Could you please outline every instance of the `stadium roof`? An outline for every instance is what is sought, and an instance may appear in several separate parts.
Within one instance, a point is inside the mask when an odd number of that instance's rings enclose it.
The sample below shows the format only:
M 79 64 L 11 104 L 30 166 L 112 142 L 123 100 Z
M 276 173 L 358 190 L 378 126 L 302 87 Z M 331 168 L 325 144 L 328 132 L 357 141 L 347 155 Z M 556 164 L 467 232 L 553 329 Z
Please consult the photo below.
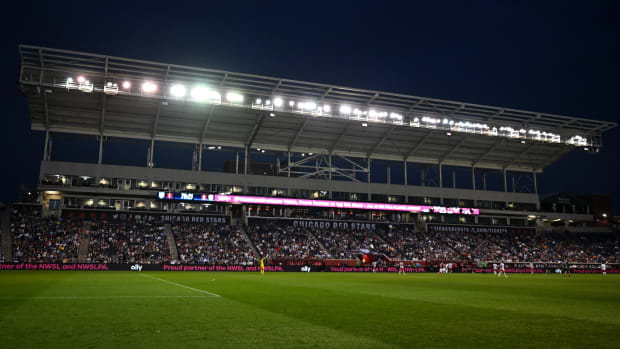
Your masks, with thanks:
M 33 130 L 235 147 L 259 148 L 274 151 L 308 152 L 377 159 L 487 168 L 502 168 L 527 171 L 541 170 L 576 147 L 595 149 L 601 146 L 601 134 L 617 125 L 615 123 L 511 109 L 284 79 L 47 48 L 21 45 L 19 49 L 21 61 L 19 84 L 22 92 L 27 96 Z

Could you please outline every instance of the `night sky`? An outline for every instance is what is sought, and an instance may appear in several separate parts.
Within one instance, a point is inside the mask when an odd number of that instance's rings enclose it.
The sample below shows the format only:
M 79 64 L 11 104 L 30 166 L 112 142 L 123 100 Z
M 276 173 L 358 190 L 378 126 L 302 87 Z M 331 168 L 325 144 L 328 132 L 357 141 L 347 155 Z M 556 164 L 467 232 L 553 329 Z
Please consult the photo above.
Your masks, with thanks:
M 487 1 L 426 3 L 408 2 L 406 7 L 377 2 L 241 2 L 202 2 L 198 5 L 151 1 L 140 5 L 127 1 L 108 8 L 101 2 L 42 2 L 37 4 L 23 1 L 4 14 L 1 63 L 3 106 L 0 131 L 0 159 L 2 164 L 0 202 L 18 201 L 20 185 L 35 187 L 43 150 L 43 133 L 30 131 L 26 100 L 17 90 L 19 63 L 18 47 L 20 43 L 225 70 L 467 102 L 618 122 L 618 103 L 620 92 L 620 2 Z M 604 134 L 602 151 L 594 156 L 577 149 L 545 170 L 538 180 L 541 193 L 567 192 L 573 194 L 596 193 L 613 195 L 616 215 L 620 210 L 620 187 L 617 182 L 619 168 L 620 128 Z M 142 164 L 147 154 L 117 145 L 107 147 L 106 159 L 122 163 L 124 158 L 135 158 Z M 59 141 L 56 150 L 68 152 L 78 160 L 88 158 L 96 161 L 96 145 L 86 145 L 76 150 Z M 178 157 L 174 146 L 155 153 L 160 162 L 173 166 Z

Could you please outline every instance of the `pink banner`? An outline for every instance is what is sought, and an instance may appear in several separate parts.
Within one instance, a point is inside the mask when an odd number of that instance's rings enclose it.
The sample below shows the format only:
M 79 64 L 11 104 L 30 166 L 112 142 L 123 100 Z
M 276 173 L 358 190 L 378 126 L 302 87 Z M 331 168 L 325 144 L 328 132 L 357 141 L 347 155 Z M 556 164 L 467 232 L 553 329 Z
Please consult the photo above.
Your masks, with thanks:
M 242 204 L 252 204 L 275 205 L 312 207 L 347 209 L 378 210 L 397 211 L 419 213 L 461 214 L 466 215 L 479 215 L 479 209 L 475 208 L 446 207 L 438 206 L 413 205 L 380 203 L 321 200 L 316 200 L 285 198 L 259 197 L 251 196 L 223 195 L 214 195 L 213 201 L 218 202 Z

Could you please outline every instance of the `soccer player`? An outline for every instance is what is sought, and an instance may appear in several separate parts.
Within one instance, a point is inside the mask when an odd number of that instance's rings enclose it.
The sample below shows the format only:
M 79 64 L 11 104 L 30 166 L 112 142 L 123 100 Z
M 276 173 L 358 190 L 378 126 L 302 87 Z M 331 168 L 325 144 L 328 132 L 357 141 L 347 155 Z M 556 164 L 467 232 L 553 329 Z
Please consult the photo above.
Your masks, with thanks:
M 500 278 L 503 272 L 504 277 L 507 277 L 507 275 L 505 271 L 505 266 L 503 261 L 501 261 L 499 267 L 499 273 L 496 275 Z
M 401 261 L 400 260 L 399 269 L 399 276 L 402 273 L 403 276 L 405 273 L 404 267 L 404 263 Z
M 378 262 L 374 261 L 372 263 L 372 272 L 375 273 L 376 273 L 377 267 L 377 263 Z
M 534 273 L 534 264 L 531 262 L 530 261 L 529 267 L 531 275 L 535 274 Z
M 493 263 L 493 271 L 494 275 L 497 275 L 497 269 L 498 265 L 495 263 Z
M 603 276 L 606 276 L 606 264 L 604 261 L 601 265 L 601 271 Z
M 568 260 L 566 260 L 562 265 L 563 273 L 563 277 L 571 277 L 570 273 Z
M 266 257 L 264 257 L 260 259 L 260 271 L 261 275 L 264 275 L 265 270 L 264 261 Z

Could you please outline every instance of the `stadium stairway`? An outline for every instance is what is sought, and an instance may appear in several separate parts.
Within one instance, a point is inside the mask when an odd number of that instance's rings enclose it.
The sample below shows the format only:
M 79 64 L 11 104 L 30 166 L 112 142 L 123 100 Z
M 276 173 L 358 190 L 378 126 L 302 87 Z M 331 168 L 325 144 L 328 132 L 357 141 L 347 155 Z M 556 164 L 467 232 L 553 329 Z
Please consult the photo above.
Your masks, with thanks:
M 243 227 L 244 226 L 238 226 L 239 231 L 242 233 L 246 242 L 251 248 L 253 252 L 257 257 L 261 256 L 258 251 L 254 244 L 251 240 L 247 234 L 247 233 Z
M 317 243 L 321 248 L 324 254 L 329 255 L 330 253 L 330 251 L 328 251 L 320 240 L 321 239 L 318 239 L 313 232 L 309 230 L 305 232 L 310 235 Z
M 167 234 L 167 239 L 171 256 L 172 260 L 177 261 L 179 260 L 178 252 L 175 239 L 171 229 L 171 225 L 169 224 L 165 224 L 165 230 Z
M 90 233 L 92 225 L 92 222 L 88 221 L 84 221 L 81 234 L 78 255 L 78 263 L 86 263 L 88 258 L 89 249 L 90 241 Z
M 10 231 L 9 217 L 8 210 L 1 211 L 2 217 L 0 217 L 0 224 L 1 222 L 0 231 L 0 246 L 2 254 L 4 257 L 4 261 L 8 262 L 12 261 L 12 237 Z

